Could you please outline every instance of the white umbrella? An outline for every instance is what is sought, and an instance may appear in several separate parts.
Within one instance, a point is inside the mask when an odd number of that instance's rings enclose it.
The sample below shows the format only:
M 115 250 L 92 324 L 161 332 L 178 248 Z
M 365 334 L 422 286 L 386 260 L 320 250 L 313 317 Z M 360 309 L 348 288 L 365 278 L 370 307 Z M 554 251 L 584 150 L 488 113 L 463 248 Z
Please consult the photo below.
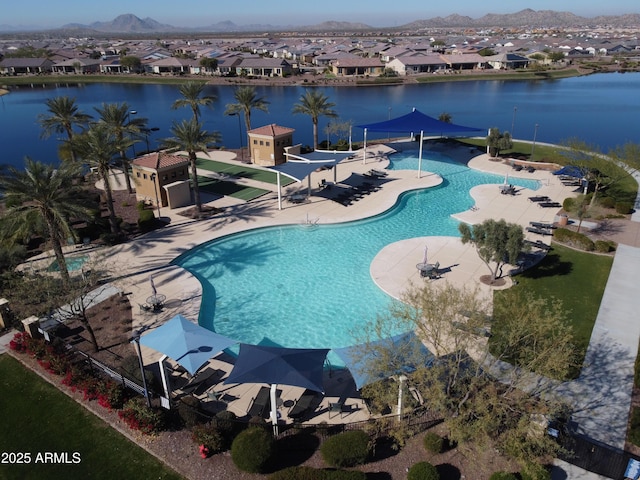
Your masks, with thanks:
M 423 262 L 422 263 L 426 265 L 427 264 L 428 250 L 428 246 L 425 246 Z
M 153 276 L 154 275 L 150 275 L 149 278 L 149 279 L 151 286 L 152 291 L 152 295 L 155 296 L 157 295 L 157 291 L 154 283 Z

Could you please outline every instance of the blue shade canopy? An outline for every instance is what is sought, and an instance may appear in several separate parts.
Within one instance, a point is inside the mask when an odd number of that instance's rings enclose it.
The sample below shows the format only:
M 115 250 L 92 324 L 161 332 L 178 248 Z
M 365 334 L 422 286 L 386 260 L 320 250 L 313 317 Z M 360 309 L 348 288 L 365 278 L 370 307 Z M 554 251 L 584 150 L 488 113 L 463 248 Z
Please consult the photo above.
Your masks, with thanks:
M 431 353 L 413 332 L 407 332 L 392 337 L 365 344 L 361 344 L 333 350 L 342 360 L 350 371 L 358 390 L 364 386 L 395 375 L 414 371 L 417 367 L 418 360 L 423 365 L 429 364 L 434 357 Z
M 573 177 L 578 178 L 582 178 L 586 176 L 588 172 L 587 169 L 572 165 L 568 165 L 563 167 L 559 170 L 552 173 L 555 175 L 564 175 Z
M 277 384 L 297 386 L 324 393 L 323 382 L 323 366 L 329 349 L 305 349 L 274 347 L 258 345 L 240 344 L 240 350 L 233 369 L 224 384 L 241 383 L 254 383 Z
M 440 121 L 434 118 L 424 114 L 416 109 L 414 109 L 409 114 L 385 121 L 363 125 L 356 126 L 371 132 L 396 132 L 407 133 L 412 132 L 416 133 L 421 132 L 425 135 L 449 135 L 454 134 L 461 135 L 468 134 L 473 135 L 486 130 L 478 128 L 468 127 Z
M 177 315 L 168 322 L 140 338 L 140 344 L 151 348 L 168 356 L 182 366 L 192 375 L 211 358 L 223 350 L 239 342 L 229 338 L 210 331 L 190 321 L 181 315 Z

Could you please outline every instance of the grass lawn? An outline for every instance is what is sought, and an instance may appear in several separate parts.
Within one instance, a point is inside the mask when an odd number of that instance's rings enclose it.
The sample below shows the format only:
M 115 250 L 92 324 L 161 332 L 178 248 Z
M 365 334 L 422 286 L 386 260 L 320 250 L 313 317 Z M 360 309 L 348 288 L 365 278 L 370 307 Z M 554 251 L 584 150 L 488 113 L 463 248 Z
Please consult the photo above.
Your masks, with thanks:
M 242 165 L 237 165 L 205 159 L 198 158 L 196 162 L 198 168 L 219 173 L 223 173 L 228 175 L 260 181 L 274 185 L 277 184 L 277 176 L 275 173 L 249 167 Z M 282 175 L 281 180 L 283 186 L 289 185 L 295 181 Z
M 54 478 L 83 479 L 87 478 L 108 480 L 141 478 L 166 479 L 182 479 L 180 475 L 167 468 L 154 457 L 121 435 L 100 419 L 32 372 L 23 367 L 18 361 L 8 355 L 0 355 L 0 380 L 1 384 L 0 409 L 3 418 L 0 424 L 0 452 L 29 453 L 32 459 L 29 464 L 12 465 L 5 463 L 0 466 L 0 479 L 33 479 Z M 70 462 L 74 452 L 78 452 L 80 462 L 66 464 L 36 463 L 37 455 L 47 452 L 67 453 Z
M 613 261 L 613 257 L 577 251 L 554 243 L 552 248 L 542 262 L 537 266 L 526 271 L 517 277 L 518 285 L 512 288 L 523 289 L 533 292 L 536 297 L 547 298 L 554 297 L 561 300 L 573 327 L 576 344 L 582 351 L 583 357 L 587 348 Z M 495 291 L 494 297 L 497 301 L 505 292 Z
M 201 191 L 204 191 L 212 194 L 229 196 L 246 201 L 252 200 L 268 193 L 270 191 L 253 187 L 241 185 L 230 181 L 223 181 L 202 176 L 198 176 L 198 184 Z

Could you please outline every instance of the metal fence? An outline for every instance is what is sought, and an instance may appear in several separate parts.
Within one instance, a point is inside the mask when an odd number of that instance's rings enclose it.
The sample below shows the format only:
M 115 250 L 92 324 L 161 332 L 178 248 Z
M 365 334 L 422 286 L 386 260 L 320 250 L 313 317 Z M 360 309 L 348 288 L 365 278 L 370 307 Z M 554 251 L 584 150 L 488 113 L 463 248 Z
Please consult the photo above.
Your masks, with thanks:
M 584 437 L 568 434 L 560 437 L 560 443 L 569 454 L 558 456 L 563 460 L 588 471 L 613 479 L 620 479 L 624 478 L 625 471 L 630 458 L 639 459 L 629 453 L 592 441 Z

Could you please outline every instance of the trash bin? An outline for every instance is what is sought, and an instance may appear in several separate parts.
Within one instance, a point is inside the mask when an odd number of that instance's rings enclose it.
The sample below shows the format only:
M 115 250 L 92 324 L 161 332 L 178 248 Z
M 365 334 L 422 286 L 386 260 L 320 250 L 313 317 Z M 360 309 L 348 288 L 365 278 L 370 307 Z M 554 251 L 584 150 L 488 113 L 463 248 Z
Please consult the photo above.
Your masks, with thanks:
M 565 214 L 560 214 L 558 217 L 558 225 L 561 226 L 566 226 L 568 223 L 568 216 Z

